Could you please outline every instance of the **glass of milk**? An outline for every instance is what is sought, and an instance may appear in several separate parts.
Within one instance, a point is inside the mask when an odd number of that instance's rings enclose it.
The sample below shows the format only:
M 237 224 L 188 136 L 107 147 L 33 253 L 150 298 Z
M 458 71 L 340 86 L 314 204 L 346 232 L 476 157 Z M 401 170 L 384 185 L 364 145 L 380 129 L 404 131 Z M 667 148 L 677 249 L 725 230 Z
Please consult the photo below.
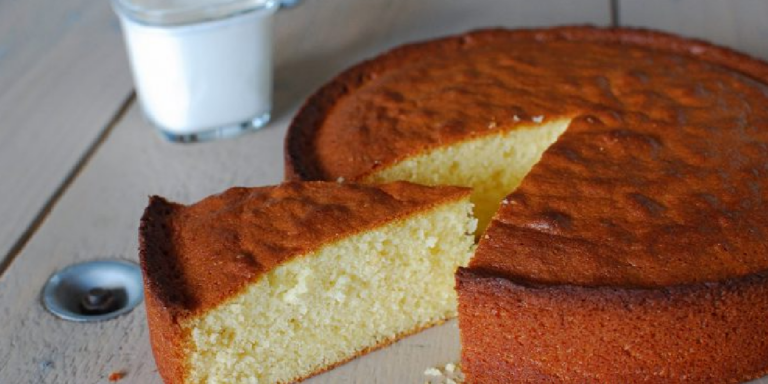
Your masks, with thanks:
M 112 0 L 113 7 L 120 19 L 139 100 L 145 115 L 168 140 L 182 142 L 195 142 L 235 136 L 243 132 L 260 128 L 269 121 L 272 104 L 272 21 L 281 1 L 274 0 Z

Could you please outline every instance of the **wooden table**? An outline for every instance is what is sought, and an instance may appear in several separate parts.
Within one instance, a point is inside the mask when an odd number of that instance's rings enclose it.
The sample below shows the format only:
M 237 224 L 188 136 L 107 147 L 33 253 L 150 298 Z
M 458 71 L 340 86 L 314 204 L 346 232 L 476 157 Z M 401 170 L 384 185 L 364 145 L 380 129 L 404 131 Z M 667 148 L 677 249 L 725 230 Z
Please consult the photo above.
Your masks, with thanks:
M 112 371 L 123 371 L 125 383 L 161 383 L 150 351 L 143 305 L 116 320 L 97 323 L 72 323 L 52 317 L 40 304 L 41 287 L 52 273 L 75 262 L 104 258 L 137 259 L 137 222 L 150 194 L 159 194 L 181 202 L 192 202 L 235 185 L 251 186 L 278 183 L 282 176 L 282 138 L 295 110 L 310 93 L 336 73 L 355 62 L 401 43 L 488 26 L 520 27 L 565 24 L 627 25 L 653 27 L 718 42 L 768 60 L 768 0 L 536 0 L 311 0 L 278 15 L 276 35 L 276 108 L 273 122 L 262 131 L 236 139 L 198 145 L 181 145 L 164 142 L 143 119 L 136 103 L 118 24 L 106 0 L 0 1 L 0 241 L 0 383 L 104 383 Z M 456 322 L 449 322 L 352 362 L 310 381 L 314 383 L 422 383 L 424 369 L 458 360 L 459 349 Z M 754 382 L 768 384 L 768 377 Z

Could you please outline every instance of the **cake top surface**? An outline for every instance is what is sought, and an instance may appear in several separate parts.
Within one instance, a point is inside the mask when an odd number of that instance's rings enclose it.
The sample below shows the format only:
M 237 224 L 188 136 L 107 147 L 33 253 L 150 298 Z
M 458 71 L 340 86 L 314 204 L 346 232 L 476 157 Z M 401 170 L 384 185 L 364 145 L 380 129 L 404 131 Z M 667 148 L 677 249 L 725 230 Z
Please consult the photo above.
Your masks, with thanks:
M 502 130 L 534 125 L 556 117 L 572 117 L 571 125 L 543 157 L 499 211 L 470 266 L 517 278 L 552 284 L 609 285 L 652 287 L 720 280 L 768 270 L 768 209 L 765 205 L 768 194 L 768 65 L 724 48 L 656 32 L 636 30 L 574 27 L 544 30 L 486 31 L 401 48 L 347 71 L 315 95 L 296 118 L 286 143 L 290 175 L 306 178 L 359 177 L 420 152 Z
M 148 293 L 156 296 L 168 307 L 176 312 L 194 313 L 214 306 L 237 293 L 245 286 L 281 264 L 344 238 L 429 209 L 440 204 L 469 197 L 469 189 L 458 187 L 427 187 L 405 182 L 399 182 L 375 186 L 367 186 L 333 182 L 288 182 L 275 187 L 233 188 L 188 206 L 172 203 L 153 195 L 142 218 L 140 230 L 140 255 Z
M 313 95 L 294 119 L 286 138 L 287 173 L 289 177 L 306 180 L 334 180 L 339 177 L 353 180 L 421 152 L 475 137 L 497 133 L 501 130 L 535 126 L 552 118 L 605 114 L 626 128 L 632 129 L 623 118 L 635 114 L 650 122 L 678 128 L 688 125 L 686 118 L 701 118 L 714 114 L 721 117 L 732 116 L 748 108 L 757 109 L 763 100 L 746 98 L 749 92 L 765 97 L 765 85 L 754 82 L 768 80 L 768 68 L 764 63 L 727 49 L 702 42 L 645 30 L 584 27 L 562 27 L 550 29 L 518 30 L 488 30 L 401 47 L 349 69 Z

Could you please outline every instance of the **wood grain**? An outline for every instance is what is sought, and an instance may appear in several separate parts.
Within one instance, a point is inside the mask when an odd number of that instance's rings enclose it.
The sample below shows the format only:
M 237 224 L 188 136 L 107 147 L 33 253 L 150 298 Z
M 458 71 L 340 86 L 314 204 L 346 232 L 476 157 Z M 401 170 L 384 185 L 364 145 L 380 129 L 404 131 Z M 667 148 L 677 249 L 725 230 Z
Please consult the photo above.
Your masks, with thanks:
M 87 149 L 96 139 L 131 92 L 131 81 L 117 23 L 106 1 L 70 0 L 0 1 L 0 181 L 0 258 L 0 264 L 17 241 L 32 223 Z
M 32 239 L 0 281 L 0 383 L 102 383 L 113 370 L 128 373 L 121 383 L 160 383 L 149 348 L 143 306 L 116 320 L 94 324 L 79 324 L 58 320 L 44 311 L 39 303 L 40 288 L 51 273 L 73 262 L 103 258 L 136 259 L 138 219 L 149 194 L 161 194 L 177 201 L 191 202 L 234 185 L 261 185 L 279 182 L 282 176 L 282 141 L 288 121 L 304 97 L 343 68 L 367 56 L 403 42 L 480 27 L 546 25 L 568 23 L 609 24 L 608 2 L 603 0 L 490 1 L 472 2 L 464 0 L 390 1 L 321 0 L 307 2 L 293 10 L 281 12 L 277 21 L 277 119 L 263 131 L 237 139 L 198 145 L 181 146 L 163 142 L 142 119 L 136 106 L 130 110 L 57 204 Z M 448 324 L 406 339 L 396 345 L 357 360 L 310 381 L 316 383 L 423 383 L 423 369 L 458 359 L 457 329 Z
M 691 37 L 700 38 L 737 49 L 763 59 L 768 59 L 768 0 L 746 0 L 732 1 L 710 0 L 626 0 L 618 2 L 619 24 L 626 26 L 642 26 L 664 30 Z

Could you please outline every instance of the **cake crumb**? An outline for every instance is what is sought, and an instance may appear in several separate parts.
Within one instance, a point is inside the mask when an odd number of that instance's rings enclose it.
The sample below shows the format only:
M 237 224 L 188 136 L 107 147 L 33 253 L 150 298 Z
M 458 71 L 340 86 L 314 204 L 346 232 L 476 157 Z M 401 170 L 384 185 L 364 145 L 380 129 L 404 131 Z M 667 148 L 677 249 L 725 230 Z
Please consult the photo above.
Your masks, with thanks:
M 540 115 L 532 117 L 532 121 L 538 124 L 543 122 L 544 118 L 544 116 L 543 115 Z
M 513 115 L 513 122 L 517 123 L 518 122 L 521 120 L 517 115 Z
M 344 177 L 339 177 L 337 180 L 338 183 L 344 183 L 345 179 Z
M 427 382 L 429 384 L 463 384 L 465 379 L 460 364 L 452 363 L 447 363 L 442 369 L 438 368 L 428 368 L 424 374 L 430 377 Z
M 488 129 L 493 129 L 497 127 L 497 125 L 496 121 L 491 121 L 488 125 Z
M 122 380 L 126 375 L 127 374 L 123 371 L 115 371 L 110 374 L 108 378 L 109 382 L 116 382 Z

